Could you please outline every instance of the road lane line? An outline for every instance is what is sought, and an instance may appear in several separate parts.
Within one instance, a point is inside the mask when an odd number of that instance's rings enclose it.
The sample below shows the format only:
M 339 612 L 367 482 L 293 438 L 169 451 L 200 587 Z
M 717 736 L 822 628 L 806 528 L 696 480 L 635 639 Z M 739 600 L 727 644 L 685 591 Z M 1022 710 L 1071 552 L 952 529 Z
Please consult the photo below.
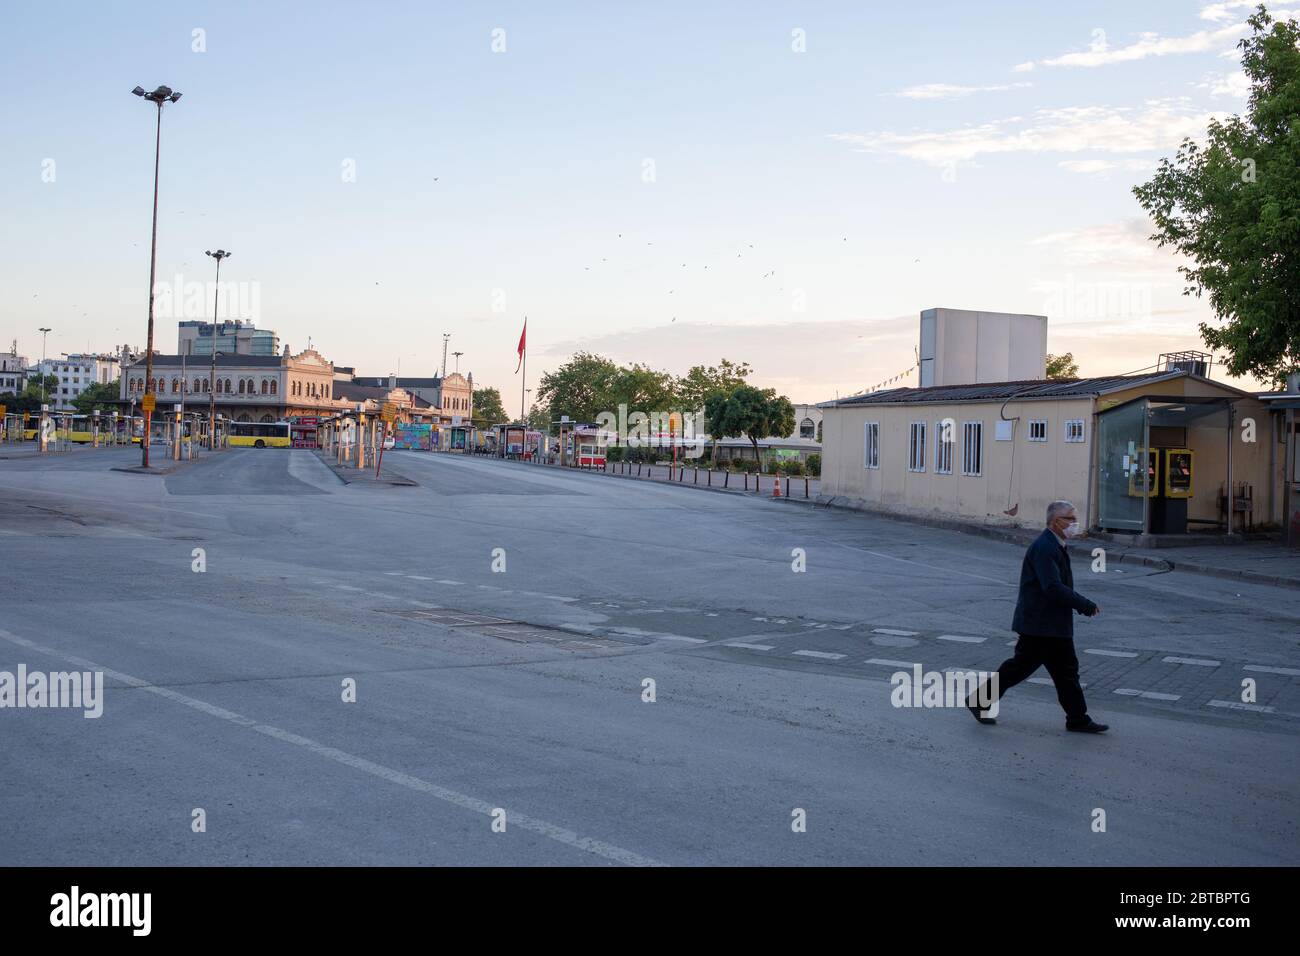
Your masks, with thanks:
M 1114 693 L 1126 696 L 1133 696 L 1156 700 L 1169 701 L 1175 701 L 1181 699 L 1181 695 L 1177 695 L 1129 688 L 1118 688 L 1113 691 Z
M 988 639 L 984 637 L 945 634 L 937 636 L 937 639 L 947 641 L 969 643 L 983 643 Z
M 873 628 L 872 633 L 894 636 L 899 636 L 908 637 L 917 636 L 919 632 L 907 630 L 884 628 Z
M 1205 659 L 1188 658 L 1175 656 L 1165 656 L 1162 661 L 1168 663 L 1214 667 L 1221 666 L 1221 661 Z
M 1039 677 L 1032 677 L 1027 678 L 1027 682 L 1037 684 L 1049 686 L 1054 686 L 1054 682 L 1051 678 Z M 1080 681 L 1080 687 L 1087 687 L 1089 683 Z
M 815 650 L 797 650 L 792 653 L 796 656 L 801 656 L 831 660 L 839 660 L 844 658 L 848 655 L 835 653 L 814 651 Z
M 1292 676 L 1300 676 L 1300 669 L 1259 665 L 1244 665 L 1243 670 L 1256 672 L 1271 673 Z
M 1207 706 L 1226 709 L 1243 710 L 1265 713 L 1274 713 L 1275 709 L 1271 706 L 1232 701 L 1211 700 L 1207 702 Z
M 910 669 L 916 666 L 916 662 L 907 662 L 895 660 L 871 658 L 873 659 L 868 659 L 863 663 L 893 667 L 902 667 Z
M 1083 651 L 1085 653 L 1103 656 L 1107 656 L 1125 658 L 1134 658 L 1140 656 L 1135 652 L 1119 651 L 1107 649 L 1100 649 L 1090 648 Z
M 276 727 L 109 668 L 89 660 L 29 641 L 1 628 L 0 637 L 11 643 L 105 675 L 130 686 L 227 722 L 302 748 L 322 757 L 484 816 L 493 817 L 498 805 L 450 789 Z M 550 822 L 509 810 L 507 817 L 511 825 L 539 834 L 560 843 L 624 865 L 635 866 L 663 866 L 658 861 L 606 842 L 583 836 Z
M 448 579 L 438 579 L 435 583 L 452 586 L 463 586 L 464 582 Z
M 722 644 L 723 646 L 747 649 L 761 651 L 769 651 L 775 649 L 774 646 L 741 642 L 731 642 Z

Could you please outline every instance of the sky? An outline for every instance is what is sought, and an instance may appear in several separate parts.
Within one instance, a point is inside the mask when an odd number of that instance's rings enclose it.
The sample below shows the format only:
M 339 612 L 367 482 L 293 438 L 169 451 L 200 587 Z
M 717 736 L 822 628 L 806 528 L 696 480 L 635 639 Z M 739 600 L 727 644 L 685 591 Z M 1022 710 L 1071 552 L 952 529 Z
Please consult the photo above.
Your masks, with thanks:
M 448 365 L 500 389 L 509 411 L 521 401 L 515 345 L 528 318 L 527 387 L 581 349 L 682 374 L 694 364 L 749 361 L 754 382 L 802 402 L 822 401 L 885 383 L 912 384 L 920 311 L 935 306 L 1048 315 L 1050 352 L 1072 351 L 1084 376 L 1151 367 L 1161 351 L 1202 348 L 1196 325 L 1214 319 L 1205 300 L 1184 295 L 1176 259 L 1147 239 L 1152 230 L 1131 192 L 1185 136 L 1202 137 L 1209 118 L 1245 111 L 1247 90 L 1235 48 L 1251 4 L 1197 0 L 1029 2 L 398 3 L 52 3 L 7 5 L 0 17 L 0 346 L 39 359 L 46 325 L 49 355 L 145 344 L 156 109 L 129 91 L 166 84 L 184 95 L 162 115 L 156 349 L 175 352 L 177 320 L 211 318 L 212 249 L 232 251 L 222 267 L 223 318 L 251 318 L 297 352 L 308 345 L 360 374 L 436 375 L 450 334 Z

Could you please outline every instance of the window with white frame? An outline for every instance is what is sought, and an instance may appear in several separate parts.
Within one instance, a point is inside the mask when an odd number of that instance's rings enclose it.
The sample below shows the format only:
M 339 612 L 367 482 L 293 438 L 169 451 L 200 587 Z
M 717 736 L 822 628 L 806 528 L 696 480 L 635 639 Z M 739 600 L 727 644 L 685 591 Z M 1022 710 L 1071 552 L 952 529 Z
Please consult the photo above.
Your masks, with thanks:
M 1069 420 L 1065 421 L 1064 441 L 1070 443 L 1081 443 L 1085 441 L 1085 422 L 1081 419 Z
M 1028 440 L 1031 442 L 1046 442 L 1048 439 L 1048 424 L 1047 420 L 1029 420 Z
M 864 428 L 864 467 L 868 469 L 879 469 L 879 422 L 866 422 Z
M 955 424 L 952 419 L 945 419 L 936 423 L 935 462 L 934 470 L 936 474 L 952 474 L 953 455 L 955 444 Z
M 910 426 L 909 449 L 909 459 L 908 470 L 914 472 L 925 472 L 925 448 L 926 422 L 913 422 Z
M 963 427 L 963 449 L 962 474 L 968 476 L 982 476 L 982 438 L 983 422 L 966 422 Z

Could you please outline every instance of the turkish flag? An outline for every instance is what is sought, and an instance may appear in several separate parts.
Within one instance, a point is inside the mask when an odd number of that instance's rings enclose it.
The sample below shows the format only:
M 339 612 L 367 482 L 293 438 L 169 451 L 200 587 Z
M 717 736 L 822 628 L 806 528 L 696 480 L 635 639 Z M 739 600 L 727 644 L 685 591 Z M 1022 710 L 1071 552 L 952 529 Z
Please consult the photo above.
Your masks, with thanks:
M 526 325 L 527 321 L 526 318 L 518 345 L 517 350 L 519 358 L 519 364 L 517 364 L 516 375 L 519 371 L 526 351 Z

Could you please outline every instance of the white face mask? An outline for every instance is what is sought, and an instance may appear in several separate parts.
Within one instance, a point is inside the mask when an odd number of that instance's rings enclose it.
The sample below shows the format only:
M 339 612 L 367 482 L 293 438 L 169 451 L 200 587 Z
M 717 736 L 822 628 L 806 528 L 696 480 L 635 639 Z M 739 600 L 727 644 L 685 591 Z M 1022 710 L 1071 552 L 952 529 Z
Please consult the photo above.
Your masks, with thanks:
M 1079 536 L 1080 532 L 1080 527 L 1077 521 L 1067 526 L 1064 530 L 1064 533 L 1067 538 L 1071 538 Z

